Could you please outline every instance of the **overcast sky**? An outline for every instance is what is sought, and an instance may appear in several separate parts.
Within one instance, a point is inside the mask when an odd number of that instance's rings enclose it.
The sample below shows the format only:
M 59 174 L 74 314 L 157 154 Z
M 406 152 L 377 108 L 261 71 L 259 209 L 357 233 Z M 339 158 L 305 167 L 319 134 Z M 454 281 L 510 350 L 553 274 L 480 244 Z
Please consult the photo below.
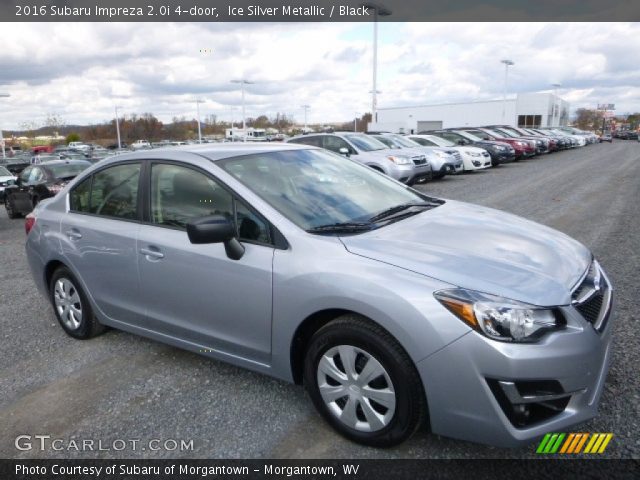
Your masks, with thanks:
M 68 124 L 85 124 L 112 120 L 116 104 L 125 114 L 151 112 L 166 123 L 176 116 L 196 117 L 194 98 L 202 98 L 201 117 L 214 113 L 221 120 L 240 119 L 241 92 L 231 80 L 244 77 L 256 83 L 247 87 L 246 101 L 247 116 L 287 114 L 303 121 L 303 104 L 309 104 L 308 123 L 344 121 L 371 110 L 372 24 L 251 23 L 171 24 L 147 23 L 46 23 L 30 24 L 8 23 L 0 25 L 0 93 L 11 93 L 11 98 L 0 98 L 0 128 L 18 129 L 28 122 L 43 124 L 48 114 L 60 117 Z M 504 70 L 500 60 L 507 57 L 515 62 L 509 73 L 509 94 L 552 90 L 551 83 L 562 83 L 559 93 L 572 107 L 595 107 L 597 103 L 615 103 L 618 113 L 640 111 L 640 24 L 608 23 L 545 24 L 541 23 L 380 23 L 379 27 L 378 108 L 502 98 Z

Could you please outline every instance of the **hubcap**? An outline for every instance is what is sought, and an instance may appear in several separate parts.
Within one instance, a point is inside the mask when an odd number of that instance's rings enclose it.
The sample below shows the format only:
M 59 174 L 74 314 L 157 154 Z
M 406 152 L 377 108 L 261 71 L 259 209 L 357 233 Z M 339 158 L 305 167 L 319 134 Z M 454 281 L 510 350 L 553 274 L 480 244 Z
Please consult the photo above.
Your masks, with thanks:
M 380 430 L 389 424 L 394 415 L 396 406 L 396 397 L 394 387 L 386 370 L 372 355 L 357 347 L 346 345 L 341 345 L 329 349 L 320 359 L 317 369 L 317 381 L 320 393 L 324 402 L 329 409 L 342 423 L 351 428 L 365 432 L 372 432 Z
M 66 327 L 72 330 L 79 328 L 82 318 L 82 306 L 78 292 L 76 288 L 70 280 L 66 278 L 61 278 L 56 281 L 54 292 L 54 297 L 55 307 L 59 317 Z

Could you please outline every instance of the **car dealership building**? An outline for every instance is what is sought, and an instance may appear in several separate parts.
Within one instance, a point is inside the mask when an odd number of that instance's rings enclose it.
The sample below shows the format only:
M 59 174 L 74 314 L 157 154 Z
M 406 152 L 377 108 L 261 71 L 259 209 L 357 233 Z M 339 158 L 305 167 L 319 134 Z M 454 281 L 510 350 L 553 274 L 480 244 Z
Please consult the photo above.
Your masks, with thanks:
M 569 104 L 558 96 L 551 93 L 527 93 L 518 95 L 514 98 L 473 102 L 388 108 L 378 108 L 377 113 L 377 122 L 369 124 L 369 131 L 388 131 L 400 133 L 418 133 L 422 131 L 444 128 L 469 127 L 487 125 L 505 124 L 523 127 L 542 127 L 567 125 L 569 118 Z

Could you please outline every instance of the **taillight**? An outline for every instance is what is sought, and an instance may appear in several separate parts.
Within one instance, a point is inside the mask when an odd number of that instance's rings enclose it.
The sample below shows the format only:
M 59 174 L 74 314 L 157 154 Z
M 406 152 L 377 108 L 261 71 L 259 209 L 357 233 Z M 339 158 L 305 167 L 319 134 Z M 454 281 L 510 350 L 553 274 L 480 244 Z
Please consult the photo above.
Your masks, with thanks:
M 25 231 L 27 235 L 28 235 L 35 225 L 36 221 L 36 217 L 33 213 L 29 213 L 25 218 Z

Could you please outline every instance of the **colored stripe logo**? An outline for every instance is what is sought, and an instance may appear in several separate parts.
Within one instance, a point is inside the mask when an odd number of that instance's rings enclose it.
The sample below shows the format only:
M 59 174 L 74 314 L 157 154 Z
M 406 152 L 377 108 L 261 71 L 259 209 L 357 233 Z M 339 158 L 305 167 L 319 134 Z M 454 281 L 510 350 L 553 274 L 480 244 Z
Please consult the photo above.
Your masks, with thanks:
M 542 454 L 602 454 L 613 437 L 612 433 L 549 433 L 544 436 L 535 453 Z

